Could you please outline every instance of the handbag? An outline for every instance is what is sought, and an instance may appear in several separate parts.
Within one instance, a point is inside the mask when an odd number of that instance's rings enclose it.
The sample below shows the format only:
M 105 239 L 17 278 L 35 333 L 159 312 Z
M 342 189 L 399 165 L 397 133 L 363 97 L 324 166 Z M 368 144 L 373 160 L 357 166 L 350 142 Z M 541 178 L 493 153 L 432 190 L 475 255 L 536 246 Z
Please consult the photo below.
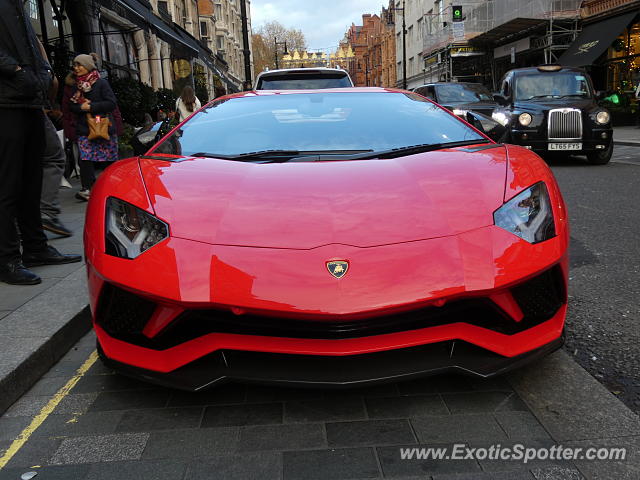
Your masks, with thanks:
M 87 120 L 88 130 L 89 130 L 88 137 L 89 140 L 95 140 L 99 139 L 110 140 L 109 131 L 109 127 L 111 126 L 111 122 L 108 116 L 98 115 L 94 116 L 88 113 L 86 116 Z

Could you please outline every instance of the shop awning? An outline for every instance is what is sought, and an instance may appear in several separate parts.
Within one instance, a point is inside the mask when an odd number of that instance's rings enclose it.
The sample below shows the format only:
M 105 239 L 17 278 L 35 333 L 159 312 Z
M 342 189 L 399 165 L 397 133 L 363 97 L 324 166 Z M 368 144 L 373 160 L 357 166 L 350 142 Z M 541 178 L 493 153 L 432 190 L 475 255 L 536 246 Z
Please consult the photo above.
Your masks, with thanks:
M 622 15 L 606 19 L 586 26 L 572 44 L 561 56 L 558 61 L 562 65 L 567 66 L 580 67 L 593 64 L 598 57 L 609 47 L 614 40 L 633 19 L 638 12 L 633 12 Z
M 199 52 L 198 48 L 196 47 L 173 28 L 173 26 L 154 14 L 150 5 L 144 0 L 118 0 L 122 5 L 134 12 L 146 22 L 160 38 L 173 45 L 178 45 L 183 48 L 186 48 L 190 55 L 197 56 Z M 197 41 L 191 37 L 196 44 Z

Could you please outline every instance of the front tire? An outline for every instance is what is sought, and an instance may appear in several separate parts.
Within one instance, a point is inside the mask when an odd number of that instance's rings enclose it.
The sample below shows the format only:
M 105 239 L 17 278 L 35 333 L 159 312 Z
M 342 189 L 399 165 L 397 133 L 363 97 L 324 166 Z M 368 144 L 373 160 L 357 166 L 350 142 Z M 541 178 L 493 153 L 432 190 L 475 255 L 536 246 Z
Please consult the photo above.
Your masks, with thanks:
M 587 158 L 589 163 L 593 165 L 603 165 L 608 164 L 612 156 L 613 150 L 613 142 L 610 142 L 609 146 L 605 150 L 592 152 L 587 153 Z

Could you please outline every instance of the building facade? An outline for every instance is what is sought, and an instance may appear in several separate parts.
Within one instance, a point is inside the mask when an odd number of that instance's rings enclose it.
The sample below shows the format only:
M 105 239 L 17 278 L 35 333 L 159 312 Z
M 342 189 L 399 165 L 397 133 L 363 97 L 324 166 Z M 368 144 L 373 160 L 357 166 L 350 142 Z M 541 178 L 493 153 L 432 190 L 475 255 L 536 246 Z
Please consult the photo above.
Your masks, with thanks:
M 241 85 L 245 81 L 244 48 L 242 26 L 242 14 L 240 2 L 245 1 L 246 6 L 248 35 L 251 39 L 250 4 L 250 0 L 214 0 L 215 34 L 215 49 L 227 63 L 229 67 L 229 75 L 234 81 Z M 253 61 L 251 55 L 251 81 L 255 76 L 253 66 Z

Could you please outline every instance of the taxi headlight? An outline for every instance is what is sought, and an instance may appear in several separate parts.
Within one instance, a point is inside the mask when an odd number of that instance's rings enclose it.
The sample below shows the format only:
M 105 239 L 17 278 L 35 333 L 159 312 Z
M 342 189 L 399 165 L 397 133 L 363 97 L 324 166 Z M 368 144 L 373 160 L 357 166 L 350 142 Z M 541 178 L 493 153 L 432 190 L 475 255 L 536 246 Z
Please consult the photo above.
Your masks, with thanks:
M 596 122 L 599 124 L 604 125 L 610 122 L 610 114 L 606 111 L 601 111 L 596 114 Z
M 510 117 L 506 114 L 502 112 L 493 112 L 492 115 L 492 119 L 494 120 L 503 126 L 507 126 L 508 122 L 509 124 Z
M 528 113 L 523 113 L 519 115 L 518 120 L 520 124 L 521 125 L 525 127 L 529 126 L 531 124 L 532 120 L 532 116 Z

